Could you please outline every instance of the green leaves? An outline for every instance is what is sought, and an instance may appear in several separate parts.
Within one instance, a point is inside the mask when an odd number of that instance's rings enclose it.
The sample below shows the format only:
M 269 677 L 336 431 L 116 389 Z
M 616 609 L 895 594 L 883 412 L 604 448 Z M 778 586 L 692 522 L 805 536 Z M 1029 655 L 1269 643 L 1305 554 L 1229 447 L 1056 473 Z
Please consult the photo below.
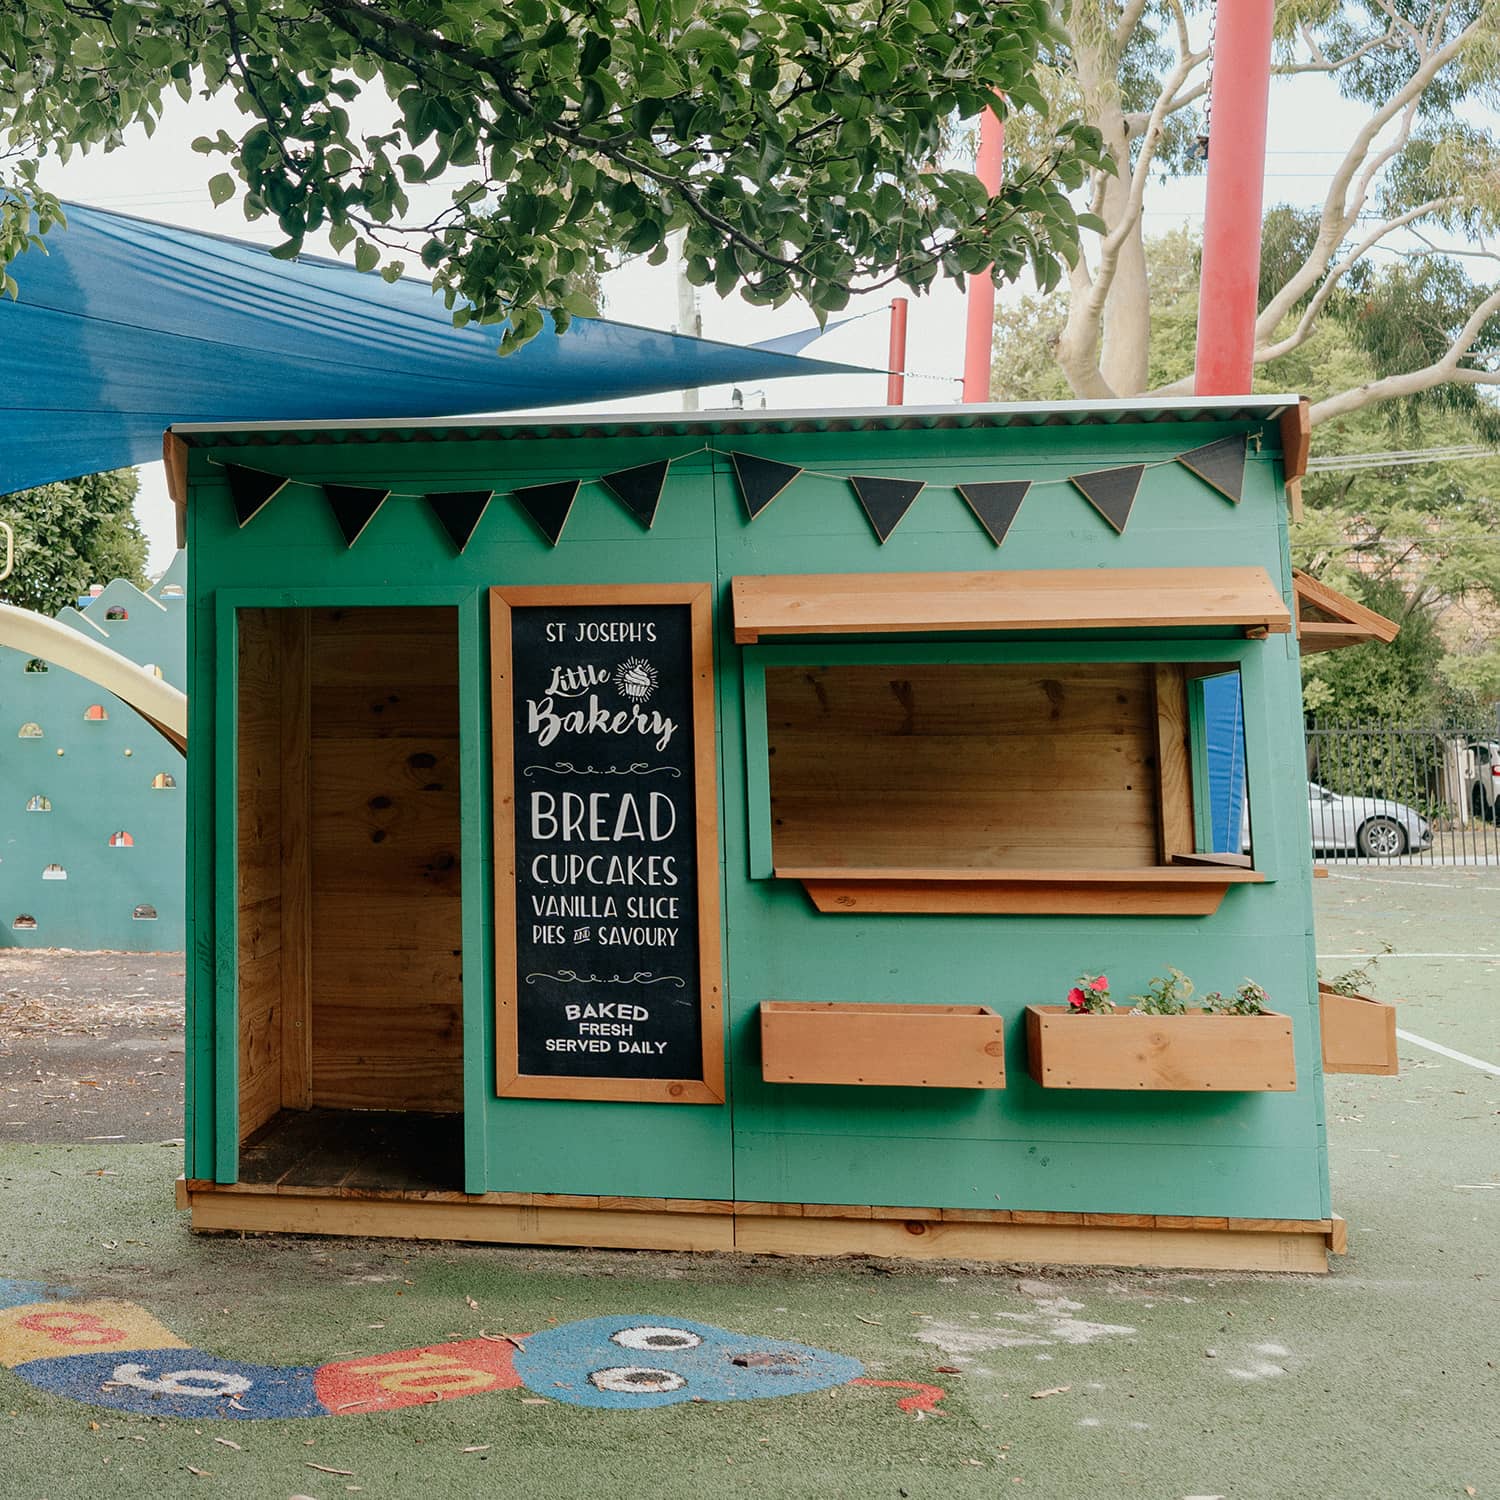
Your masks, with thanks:
M 132 510 L 139 484 L 135 470 L 121 470 L 5 495 L 5 517 L 15 528 L 15 572 L 0 585 L 0 600 L 49 615 L 74 601 L 98 578 L 124 577 L 144 587 L 147 544 Z
M 274 216 L 285 238 L 277 253 L 293 255 L 320 226 L 360 270 L 393 274 L 386 247 L 418 257 L 459 320 L 505 325 L 503 347 L 514 348 L 542 329 L 547 307 L 563 322 L 593 309 L 586 291 L 613 256 L 662 256 L 667 234 L 685 229 L 690 279 L 763 305 L 801 296 L 820 317 L 845 306 L 855 285 L 927 287 L 940 275 L 968 275 L 990 265 L 1052 285 L 1077 249 L 1080 222 L 1066 194 L 1100 153 L 1097 134 L 1068 125 L 1037 125 L 1041 166 L 992 200 L 970 173 L 933 170 L 951 117 L 971 118 L 1001 90 L 1013 100 L 1040 97 L 1033 81 L 1052 21 L 1044 0 L 826 4 L 824 0 L 514 0 L 502 7 L 471 0 L 249 0 L 115 0 L 102 8 L 55 0 L 12 0 L 0 9 L 0 57 L 32 60 L 13 77 L 0 68 L 0 137 L 22 145 L 21 166 L 0 171 L 0 266 L 24 244 L 17 210 L 4 199 L 41 152 L 108 147 L 129 124 L 153 120 L 190 79 L 235 103 L 247 121 L 239 139 L 222 130 L 193 144 L 222 162 L 207 184 L 215 205 L 241 194 L 247 217 Z

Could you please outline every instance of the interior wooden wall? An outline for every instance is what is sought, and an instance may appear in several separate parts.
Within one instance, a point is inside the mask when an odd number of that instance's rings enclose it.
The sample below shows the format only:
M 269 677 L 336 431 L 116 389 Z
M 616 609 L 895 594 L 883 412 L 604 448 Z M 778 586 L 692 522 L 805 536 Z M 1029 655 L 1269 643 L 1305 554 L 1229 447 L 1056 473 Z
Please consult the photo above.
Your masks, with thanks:
M 805 667 L 771 668 L 766 672 L 774 857 L 776 866 L 1026 867 L 1128 867 L 1158 864 L 1160 857 L 1156 669 L 1149 664 L 1047 665 L 998 664 Z
M 459 706 L 456 610 L 401 607 L 311 611 L 308 638 L 311 745 L 311 1103 L 330 1107 L 456 1110 L 462 1106 Z
M 238 827 L 239 1107 L 241 1139 L 250 1134 L 281 1108 L 281 828 L 280 631 L 274 611 L 256 609 L 240 611 L 238 654 L 239 694 L 238 737 Z

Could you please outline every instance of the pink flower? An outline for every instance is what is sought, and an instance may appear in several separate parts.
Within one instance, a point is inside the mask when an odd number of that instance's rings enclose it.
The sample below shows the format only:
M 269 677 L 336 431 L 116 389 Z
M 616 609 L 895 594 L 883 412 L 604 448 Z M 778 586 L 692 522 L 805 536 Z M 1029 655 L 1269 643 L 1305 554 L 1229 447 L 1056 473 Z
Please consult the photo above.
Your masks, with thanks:
M 1090 981 L 1089 988 L 1097 993 L 1107 993 L 1109 988 L 1109 982 L 1106 975 L 1100 975 Z
M 1075 987 L 1068 992 L 1068 1003 L 1075 1009 L 1084 1009 L 1087 1003 L 1087 999 L 1082 989 Z

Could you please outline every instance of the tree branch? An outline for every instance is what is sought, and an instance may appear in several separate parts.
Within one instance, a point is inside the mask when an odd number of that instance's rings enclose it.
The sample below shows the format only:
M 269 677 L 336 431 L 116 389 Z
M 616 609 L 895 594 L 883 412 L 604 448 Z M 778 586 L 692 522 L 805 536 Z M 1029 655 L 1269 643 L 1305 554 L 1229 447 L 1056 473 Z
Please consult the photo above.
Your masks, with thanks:
M 1101 242 L 1098 265 L 1089 294 L 1089 314 L 1095 317 L 1101 311 L 1112 284 L 1121 248 L 1140 221 L 1144 195 L 1167 107 L 1181 85 L 1208 53 L 1204 51 L 1182 55 L 1160 90 L 1141 141 L 1138 158 L 1131 176 L 1129 193 L 1122 215 Z
M 1340 260 L 1330 267 L 1293 331 L 1275 343 L 1256 348 L 1254 358 L 1256 363 L 1269 362 L 1300 347 L 1311 334 L 1317 318 L 1339 284 L 1367 253 L 1388 235 L 1427 215 L 1460 200 L 1450 196 L 1431 200 L 1379 225 Z
M 1128 0 L 1114 29 L 1112 38 L 1116 55 L 1122 54 L 1129 43 L 1131 37 L 1144 12 L 1147 0 Z
M 1411 396 L 1447 383 L 1471 386 L 1500 386 L 1500 370 L 1474 369 L 1460 364 L 1487 321 L 1500 311 L 1500 288 L 1496 288 L 1480 302 L 1441 359 L 1419 369 L 1377 379 L 1313 404 L 1310 415 L 1314 424 L 1364 408 L 1377 402 Z
M 1442 47 L 1427 54 L 1406 85 L 1369 117 L 1355 138 L 1336 171 L 1325 197 L 1318 236 L 1310 253 L 1267 304 L 1257 321 L 1257 337 L 1269 337 L 1289 311 L 1321 278 L 1352 225 L 1363 197 L 1350 210 L 1349 191 L 1379 136 L 1391 121 L 1415 106 L 1433 77 L 1459 54 L 1483 24 L 1481 16 Z M 1363 190 L 1367 192 L 1371 174 L 1363 177 Z

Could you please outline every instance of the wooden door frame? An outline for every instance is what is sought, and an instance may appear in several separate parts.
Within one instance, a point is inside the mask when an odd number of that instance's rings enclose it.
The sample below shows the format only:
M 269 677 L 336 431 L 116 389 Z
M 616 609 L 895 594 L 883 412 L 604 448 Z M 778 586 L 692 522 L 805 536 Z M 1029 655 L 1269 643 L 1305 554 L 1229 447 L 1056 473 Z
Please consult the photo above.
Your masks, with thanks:
M 294 609 L 438 607 L 456 610 L 459 676 L 460 788 L 463 978 L 462 983 L 465 1182 L 470 1185 L 485 1180 L 485 1139 L 480 1105 L 486 1086 L 484 1027 L 488 972 L 483 929 L 483 841 L 480 837 L 486 720 L 478 687 L 487 679 L 486 641 L 480 620 L 481 586 L 465 584 L 349 587 L 234 587 L 215 590 L 214 812 L 213 989 L 214 1057 L 214 1181 L 233 1184 L 239 1178 L 239 1033 L 237 872 L 239 867 L 238 785 L 239 611 L 247 609 Z

